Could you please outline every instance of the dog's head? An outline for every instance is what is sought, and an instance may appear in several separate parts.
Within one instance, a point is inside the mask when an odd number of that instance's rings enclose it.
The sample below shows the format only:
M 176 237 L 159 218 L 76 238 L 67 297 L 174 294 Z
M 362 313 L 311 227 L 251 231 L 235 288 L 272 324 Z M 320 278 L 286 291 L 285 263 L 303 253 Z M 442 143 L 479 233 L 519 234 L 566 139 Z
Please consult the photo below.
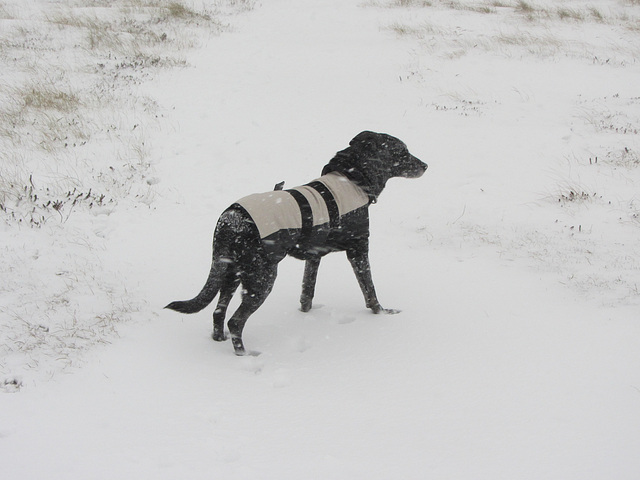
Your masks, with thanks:
M 392 136 L 387 134 L 364 131 L 359 134 L 351 140 L 350 147 L 355 155 L 360 158 L 363 164 L 367 165 L 383 174 L 389 178 L 397 177 L 414 178 L 420 177 L 426 170 L 428 165 L 409 153 L 407 146 L 400 140 Z
M 417 178 L 423 175 L 427 168 L 427 164 L 410 154 L 406 145 L 398 139 L 387 134 L 364 131 L 352 139 L 348 148 L 338 153 L 330 163 L 324 167 L 322 174 L 337 171 L 345 175 L 357 184 L 375 201 L 389 179 L 394 177 Z

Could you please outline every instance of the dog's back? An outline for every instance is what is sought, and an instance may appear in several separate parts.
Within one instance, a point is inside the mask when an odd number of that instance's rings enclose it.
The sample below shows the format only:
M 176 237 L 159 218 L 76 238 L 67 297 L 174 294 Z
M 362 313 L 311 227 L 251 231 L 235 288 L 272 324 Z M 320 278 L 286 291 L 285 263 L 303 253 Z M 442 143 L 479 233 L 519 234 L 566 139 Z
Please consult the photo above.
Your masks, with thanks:
M 240 206 L 247 212 L 257 226 L 261 239 L 266 242 L 271 241 L 271 236 L 282 230 L 302 230 L 304 222 L 304 213 L 300 207 L 300 200 L 296 200 L 295 192 L 301 194 L 310 208 L 311 226 L 317 229 L 323 225 L 339 221 L 339 217 L 343 216 L 359 208 L 367 206 L 370 198 L 356 185 L 339 172 L 331 172 L 305 185 L 288 190 L 280 190 L 246 196 L 235 203 Z M 323 194 L 316 184 L 321 183 L 330 194 Z M 332 215 L 337 214 L 338 218 L 332 219 Z M 333 207 L 337 209 L 335 213 L 331 211 Z

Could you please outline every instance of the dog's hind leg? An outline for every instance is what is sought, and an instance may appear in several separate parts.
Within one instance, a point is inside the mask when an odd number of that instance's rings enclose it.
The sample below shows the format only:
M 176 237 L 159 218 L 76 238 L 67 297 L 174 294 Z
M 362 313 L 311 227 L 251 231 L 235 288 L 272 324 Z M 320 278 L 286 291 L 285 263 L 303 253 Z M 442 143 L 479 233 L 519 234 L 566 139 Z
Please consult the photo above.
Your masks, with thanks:
M 319 256 L 306 260 L 302 285 L 302 293 L 300 299 L 301 306 L 300 310 L 303 312 L 307 312 L 311 310 L 312 306 L 318 270 L 321 259 Z
M 277 264 L 265 264 L 261 265 L 259 260 L 253 266 L 251 272 L 240 276 L 243 288 L 242 293 L 242 300 L 241 304 L 229 321 L 228 325 L 233 345 L 236 355 L 242 356 L 247 353 L 244 346 L 242 338 L 242 333 L 247 320 L 264 302 L 272 290 L 277 274 Z
M 224 322 L 228 306 L 240 282 L 240 279 L 236 271 L 233 267 L 230 267 L 227 272 L 220 290 L 219 300 L 213 314 L 213 329 L 212 338 L 216 341 L 225 341 L 227 338 L 224 332 Z

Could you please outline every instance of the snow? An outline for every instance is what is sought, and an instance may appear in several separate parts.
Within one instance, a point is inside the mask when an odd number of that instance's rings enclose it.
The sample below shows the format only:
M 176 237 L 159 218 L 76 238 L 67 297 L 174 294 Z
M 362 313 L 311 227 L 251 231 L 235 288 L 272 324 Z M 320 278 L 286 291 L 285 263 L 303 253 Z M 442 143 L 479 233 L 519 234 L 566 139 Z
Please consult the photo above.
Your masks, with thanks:
M 0 447 L 3 478 L 270 478 L 634 479 L 640 471 L 640 322 L 640 252 L 638 136 L 638 3 L 569 0 L 561 16 L 555 2 L 502 2 L 485 13 L 481 3 L 393 2 L 270 0 L 222 16 L 232 27 L 216 35 L 194 24 L 172 64 L 134 82 L 114 81 L 114 107 L 102 106 L 91 123 L 96 130 L 84 153 L 69 157 L 62 146 L 52 152 L 64 173 L 78 168 L 77 176 L 116 204 L 62 210 L 66 221 L 55 211 L 40 229 L 5 220 L 0 231 L 4 243 L 0 305 L 1 338 Z M 193 297 L 203 284 L 210 265 L 212 232 L 219 214 L 238 197 L 268 190 L 283 179 L 289 187 L 315 179 L 334 153 L 365 128 L 398 136 L 430 168 L 420 180 L 392 179 L 371 212 L 371 258 L 374 281 L 383 307 L 401 309 L 399 315 L 374 315 L 368 312 L 344 254 L 329 255 L 321 264 L 314 307 L 307 315 L 297 310 L 303 262 L 283 260 L 273 293 L 245 327 L 244 343 L 261 356 L 237 358 L 230 344 L 211 341 L 211 308 L 190 317 L 161 309 L 170 301 Z M 150 164 L 130 175 L 135 187 L 111 187 L 85 172 L 108 170 L 128 146 Z M 17 17 L 15 2 L 0 2 L 0 18 Z M 13 143 L 12 149 L 30 159 L 34 146 Z M 88 82 L 80 65 L 67 84 Z M 118 130 L 101 130 L 105 118 L 119 120 Z M 35 187 L 45 185 L 46 174 L 34 172 Z

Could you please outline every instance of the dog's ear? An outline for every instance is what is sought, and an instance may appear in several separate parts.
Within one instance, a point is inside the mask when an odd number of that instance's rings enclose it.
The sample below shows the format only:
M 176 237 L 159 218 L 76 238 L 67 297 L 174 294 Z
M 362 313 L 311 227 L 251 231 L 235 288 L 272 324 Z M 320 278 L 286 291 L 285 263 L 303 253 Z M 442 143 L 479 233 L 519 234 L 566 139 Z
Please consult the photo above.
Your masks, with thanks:
M 363 131 L 351 140 L 349 144 L 354 150 L 361 151 L 370 151 L 376 148 L 377 144 L 378 144 L 379 134 L 369 131 Z

